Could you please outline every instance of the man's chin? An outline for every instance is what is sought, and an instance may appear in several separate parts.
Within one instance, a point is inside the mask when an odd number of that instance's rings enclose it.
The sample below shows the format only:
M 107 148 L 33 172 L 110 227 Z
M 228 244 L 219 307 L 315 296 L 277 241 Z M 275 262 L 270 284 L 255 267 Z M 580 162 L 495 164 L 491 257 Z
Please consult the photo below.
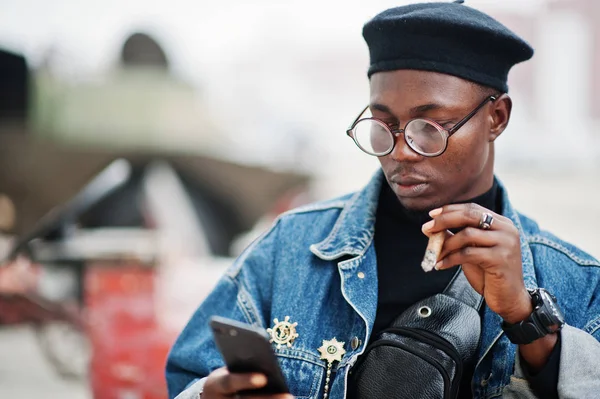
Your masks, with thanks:
M 399 198 L 399 200 L 402 205 L 408 212 L 415 213 L 428 213 L 432 210 L 438 208 L 442 205 L 437 201 L 428 200 L 419 198 Z
M 432 219 L 429 214 L 430 211 L 439 207 L 436 203 L 423 201 L 416 198 L 404 199 L 398 199 L 402 205 L 404 214 L 411 220 L 417 223 L 423 224 Z

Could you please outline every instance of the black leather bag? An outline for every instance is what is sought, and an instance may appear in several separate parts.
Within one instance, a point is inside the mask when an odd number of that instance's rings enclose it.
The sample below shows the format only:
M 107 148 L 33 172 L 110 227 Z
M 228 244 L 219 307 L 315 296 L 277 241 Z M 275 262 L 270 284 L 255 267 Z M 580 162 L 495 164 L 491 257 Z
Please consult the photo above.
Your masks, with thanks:
M 471 287 L 460 268 L 443 293 L 419 301 L 404 312 L 386 329 L 379 333 L 367 347 L 352 370 L 355 385 L 354 390 L 357 398 L 446 399 L 453 399 L 457 397 L 464 366 L 473 362 L 476 356 L 481 334 L 481 321 L 479 313 L 483 298 Z

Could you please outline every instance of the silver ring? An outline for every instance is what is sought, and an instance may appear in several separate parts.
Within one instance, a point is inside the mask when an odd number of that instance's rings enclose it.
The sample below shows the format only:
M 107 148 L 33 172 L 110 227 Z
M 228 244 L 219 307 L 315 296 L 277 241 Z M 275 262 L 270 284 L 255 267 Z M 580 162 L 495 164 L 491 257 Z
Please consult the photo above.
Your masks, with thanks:
M 479 226 L 480 229 L 487 230 L 491 229 L 494 220 L 493 216 L 489 213 L 483 213 L 480 221 Z

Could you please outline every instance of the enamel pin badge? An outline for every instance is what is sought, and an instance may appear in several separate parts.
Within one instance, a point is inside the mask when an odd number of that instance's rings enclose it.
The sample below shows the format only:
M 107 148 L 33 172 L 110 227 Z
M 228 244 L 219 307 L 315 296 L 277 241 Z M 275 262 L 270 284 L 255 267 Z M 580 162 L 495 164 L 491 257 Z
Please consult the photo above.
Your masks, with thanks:
M 285 316 L 284 320 L 279 322 L 278 318 L 273 319 L 274 324 L 273 328 L 268 328 L 267 333 L 271 336 L 270 341 L 271 343 L 275 343 L 278 350 L 282 346 L 287 345 L 287 347 L 291 347 L 295 339 L 299 337 L 299 335 L 296 331 L 297 322 L 291 323 L 289 316 Z
M 330 340 L 323 340 L 322 345 L 318 350 L 321 355 L 321 359 L 326 361 L 327 363 L 326 380 L 324 390 L 324 399 L 327 399 L 329 395 L 329 387 L 331 378 L 331 374 L 332 366 L 334 361 L 340 362 L 346 352 L 344 348 L 344 342 L 337 341 L 335 337 Z

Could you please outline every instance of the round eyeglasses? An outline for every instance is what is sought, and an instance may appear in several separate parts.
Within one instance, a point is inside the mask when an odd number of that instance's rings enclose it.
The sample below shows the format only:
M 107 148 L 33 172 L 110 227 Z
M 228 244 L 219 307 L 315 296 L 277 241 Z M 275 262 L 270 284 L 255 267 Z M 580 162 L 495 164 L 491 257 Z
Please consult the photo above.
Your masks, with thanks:
M 370 106 L 364 109 L 355 120 L 347 131 L 348 136 L 352 138 L 357 146 L 367 154 L 380 157 L 391 153 L 396 143 L 396 137 L 403 133 L 405 141 L 412 150 L 425 157 L 433 157 L 441 155 L 446 149 L 448 144 L 448 138 L 463 126 L 488 102 L 497 100 L 497 96 L 489 96 L 471 112 L 450 129 L 446 129 L 436 122 L 425 118 L 418 118 L 408 121 L 404 129 L 400 129 L 398 125 L 390 125 L 376 118 L 361 118 Z

